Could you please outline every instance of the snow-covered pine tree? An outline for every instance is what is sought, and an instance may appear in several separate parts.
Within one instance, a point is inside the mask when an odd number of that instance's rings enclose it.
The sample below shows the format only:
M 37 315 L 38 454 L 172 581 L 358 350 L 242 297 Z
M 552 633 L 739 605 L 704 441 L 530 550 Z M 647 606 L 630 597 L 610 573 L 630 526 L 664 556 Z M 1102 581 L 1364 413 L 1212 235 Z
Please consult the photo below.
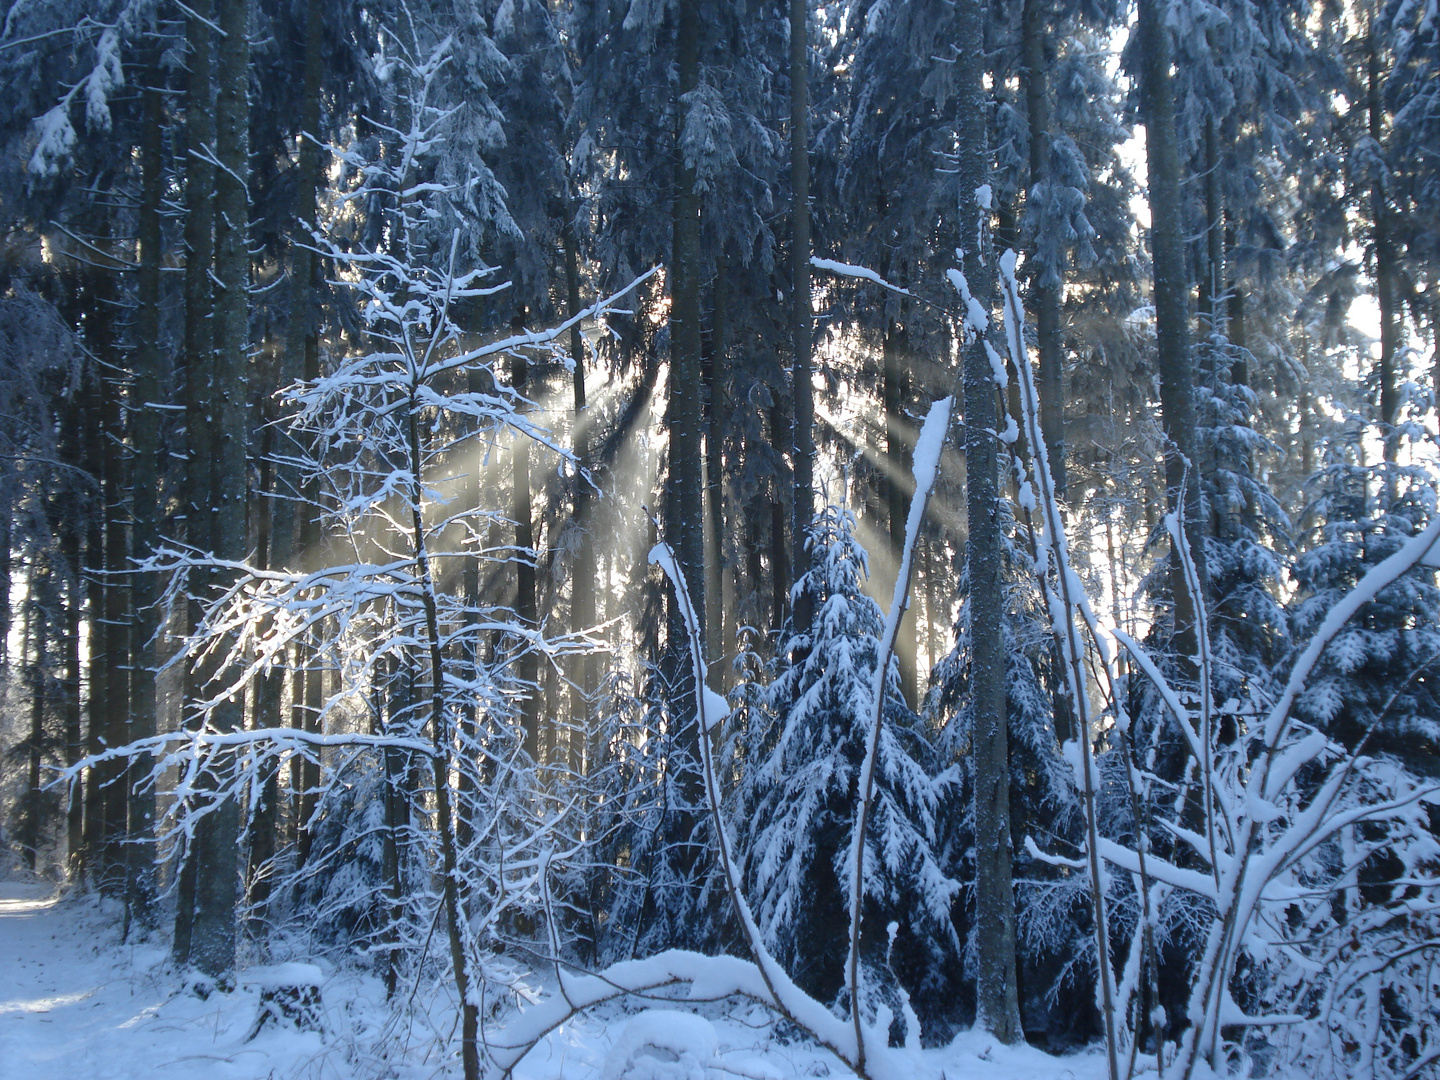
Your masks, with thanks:
M 817 513 L 810 537 L 811 570 L 794 586 L 794 596 L 808 596 L 812 614 L 809 630 L 799 631 L 789 619 L 782 629 L 769 683 L 753 696 L 744 719 L 743 771 L 730 814 L 743 853 L 746 883 L 765 942 L 809 994 L 833 1003 L 844 987 L 849 867 L 858 779 L 874 705 L 870 698 L 884 620 L 878 604 L 862 592 L 869 560 L 855 537 L 856 519 L 850 511 L 831 506 Z M 918 717 L 906 706 L 892 660 L 877 766 L 875 808 L 867 835 L 864 890 L 865 922 L 877 930 L 864 940 L 865 984 L 876 996 L 860 1004 L 867 1014 L 888 1007 L 906 1038 L 916 1038 L 910 1004 L 926 1019 L 944 1010 L 947 982 L 961 948 L 950 919 L 960 885 L 946 874 L 937 857 L 940 795 L 933 780 L 934 758 Z
M 1418 567 L 1380 592 L 1342 631 L 1323 658 L 1296 709 L 1300 715 L 1344 745 L 1395 756 L 1418 775 L 1436 775 L 1440 770 L 1436 755 L 1440 748 L 1440 592 L 1433 569 Z M 1299 588 L 1291 609 L 1297 640 L 1303 640 L 1323 620 L 1327 611 L 1371 567 L 1385 559 L 1429 522 L 1436 511 L 1434 477 L 1422 468 L 1363 466 L 1359 430 L 1352 430 L 1353 441 L 1332 446 L 1329 462 L 1318 478 L 1318 496 L 1310 511 L 1319 523 L 1319 542 L 1298 557 L 1291 572 Z M 1387 482 L 1399 488 L 1393 502 L 1385 498 Z M 1401 477 L 1387 481 L 1384 474 L 1399 471 Z

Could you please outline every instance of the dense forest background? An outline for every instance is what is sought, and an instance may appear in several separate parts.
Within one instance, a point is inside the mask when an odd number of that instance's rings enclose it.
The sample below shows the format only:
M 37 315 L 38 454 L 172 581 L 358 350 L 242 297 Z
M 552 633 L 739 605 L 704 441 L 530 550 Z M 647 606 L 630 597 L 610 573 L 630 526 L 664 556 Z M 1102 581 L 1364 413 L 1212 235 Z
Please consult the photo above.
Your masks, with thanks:
M 170 934 L 174 960 L 223 985 L 244 965 L 323 952 L 377 972 L 391 993 L 425 972 L 454 982 L 465 1076 L 502 1061 L 478 1031 L 524 971 L 558 961 L 626 987 L 699 979 L 691 953 L 749 956 L 763 977 L 748 990 L 866 1076 L 890 1044 L 941 1042 L 966 1025 L 1061 1050 L 1103 1039 L 1112 1076 L 1294 1064 L 1312 1076 L 1435 1077 L 1440 993 L 1440 596 L 1434 570 L 1440 380 L 1440 13 L 1434 0 L 396 0 L 7 0 L 0 32 L 0 754 L 0 835 L 16 863 L 121 900 L 127 934 Z

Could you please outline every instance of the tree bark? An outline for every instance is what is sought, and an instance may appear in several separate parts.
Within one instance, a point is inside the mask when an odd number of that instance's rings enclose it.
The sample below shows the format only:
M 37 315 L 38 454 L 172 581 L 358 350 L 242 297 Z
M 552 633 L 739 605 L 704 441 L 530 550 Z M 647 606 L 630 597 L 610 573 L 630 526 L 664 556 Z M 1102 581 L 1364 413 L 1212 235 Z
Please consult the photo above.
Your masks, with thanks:
M 1023 1038 L 1019 1014 L 1015 954 L 1016 932 L 1012 877 L 1003 613 L 998 457 L 993 431 L 997 428 L 996 386 L 981 334 L 963 349 L 964 443 L 966 459 L 967 562 L 970 611 L 976 866 L 977 1024 L 1007 1045 Z M 979 204 L 978 190 L 987 182 L 988 151 L 983 89 L 982 14 L 980 0 L 959 0 L 956 9 L 959 72 L 959 176 L 961 235 L 989 237 L 989 212 Z M 968 244 L 962 267 L 975 299 L 989 311 L 992 296 L 990 252 Z
M 1174 101 L 1170 78 L 1172 52 L 1166 17 L 1168 0 L 1137 0 L 1137 31 L 1140 36 L 1141 69 L 1139 75 L 1142 114 L 1146 128 L 1148 192 L 1152 220 L 1151 239 L 1162 423 L 1166 439 L 1165 466 L 1168 510 L 1179 511 L 1183 488 L 1183 518 L 1203 595 L 1207 582 L 1197 453 L 1193 369 L 1190 355 L 1188 283 L 1184 252 L 1183 203 Z M 1193 658 L 1196 646 L 1196 610 L 1205 597 L 1191 597 L 1176 557 L 1172 553 L 1169 576 L 1173 600 L 1176 648 L 1181 658 Z M 1193 666 L 1193 659 L 1182 659 L 1182 663 Z
M 589 448 L 590 430 L 586 385 L 586 350 L 581 326 L 577 323 L 571 330 L 570 347 L 574 369 L 572 375 L 573 410 L 573 451 L 577 461 L 572 524 L 577 533 L 571 585 L 571 633 L 587 630 L 597 624 L 595 596 L 598 590 L 595 547 L 590 531 L 592 503 Z M 578 689 L 572 713 L 572 742 L 569 755 L 571 767 L 578 774 L 582 767 L 584 739 L 578 738 L 574 725 L 587 725 L 591 700 L 596 691 L 596 658 L 586 653 L 577 659 L 573 675 Z M 567 207 L 567 216 L 562 232 L 564 247 L 567 314 L 573 318 L 581 309 L 579 258 L 579 241 L 574 218 L 577 206 Z
M 522 435 L 516 435 L 511 445 L 512 481 L 512 511 L 517 589 L 515 611 L 517 620 L 526 630 L 535 631 L 539 626 L 529 440 Z M 531 761 L 542 765 L 540 719 L 543 696 L 539 681 L 539 653 L 526 641 L 515 666 L 523 695 L 521 721 L 524 734 L 524 748 Z M 512 386 L 522 396 L 527 392 L 528 364 L 523 355 L 517 354 L 513 359 Z
M 183 494 L 185 535 L 190 545 L 203 550 L 210 545 L 209 478 L 212 453 L 209 405 L 214 346 L 212 285 L 214 209 L 214 170 L 209 158 L 214 143 L 214 112 L 210 22 L 214 11 L 213 0 L 190 0 L 186 24 L 188 74 L 185 101 L 185 127 L 186 131 L 184 240 L 186 256 L 183 287 L 185 316 L 182 362 L 185 370 L 186 452 Z M 171 954 L 177 964 L 188 964 L 192 937 L 197 871 L 193 843 L 184 841 L 178 855 L 176 917 Z M 189 667 L 184 674 L 184 701 L 193 701 L 199 693 L 199 672 Z M 182 630 L 188 637 L 202 617 L 198 602 L 188 603 Z
M 212 511 L 211 549 L 219 559 L 243 560 L 248 535 L 246 520 L 246 395 L 248 356 L 248 154 L 249 0 L 219 0 L 216 19 L 223 37 L 216 50 L 215 231 L 215 344 L 211 405 L 214 432 L 210 500 Z M 196 855 L 205 872 L 198 875 L 191 958 L 202 973 L 227 981 L 234 973 L 236 928 L 238 808 L 229 801 L 202 819 L 196 838 Z M 220 703 L 211 715 L 211 724 L 222 733 L 243 727 L 244 704 L 237 698 Z
M 808 530 L 814 515 L 814 461 L 812 360 L 813 318 L 810 260 L 812 251 L 809 163 L 808 36 L 809 0 L 790 0 L 791 180 L 792 197 L 791 218 L 792 245 L 791 262 L 790 332 L 792 351 L 792 388 L 794 407 L 792 566 L 797 582 L 809 571 Z M 795 629 L 802 633 L 808 630 L 811 617 L 809 597 L 802 597 L 794 613 Z
M 704 521 L 705 537 L 706 594 L 709 601 L 705 633 L 708 650 L 707 663 L 721 667 L 730 639 L 724 628 L 725 613 L 723 591 L 724 516 L 723 493 L 724 388 L 728 358 L 728 282 L 724 256 L 717 257 L 716 277 L 712 287 L 710 330 L 702 370 L 705 387 Z
M 44 826 L 43 749 L 45 741 L 46 679 L 48 629 L 44 594 L 51 568 L 41 563 L 31 566 L 20 642 L 23 667 L 30 696 L 30 722 L 28 736 L 24 743 L 27 766 L 25 791 L 22 802 L 18 834 L 25 861 L 32 874 L 38 869 L 38 850 Z
M 1063 497 L 1067 488 L 1065 453 L 1064 388 L 1064 360 L 1061 326 L 1061 285 L 1037 280 L 1032 287 L 1031 303 L 1035 311 L 1039 373 L 1040 420 L 1056 494 Z M 1023 74 L 1027 104 L 1029 135 L 1029 181 L 1031 189 L 1049 177 L 1051 107 L 1047 77 L 1047 43 L 1048 23 L 1042 0 L 1025 0 L 1022 11 Z
M 1393 237 L 1388 197 L 1383 181 L 1377 177 L 1371 189 L 1371 218 L 1376 298 L 1380 314 L 1381 349 L 1376 371 L 1379 393 L 1379 408 L 1384 460 L 1392 465 L 1398 459 L 1400 386 L 1399 362 L 1403 341 L 1402 306 L 1399 295 L 1397 267 L 1398 258 Z M 1379 151 L 1384 145 L 1385 108 L 1383 99 L 1384 77 L 1375 29 L 1371 24 L 1367 41 L 1367 113 L 1368 133 Z M 1396 483 L 1392 470 L 1388 470 L 1385 486 L 1388 498 L 1393 499 Z
M 161 206 L 164 188 L 163 147 L 164 119 L 162 73 L 157 53 L 146 64 L 142 97 L 145 120 L 140 147 L 141 195 L 138 219 L 139 263 L 135 330 L 133 388 L 130 415 L 133 459 L 131 485 L 131 557 L 137 561 L 150 555 L 159 540 L 159 414 L 162 394 L 160 340 L 161 264 L 162 255 Z M 151 755 L 135 754 L 127 762 L 128 823 L 126 853 L 126 924 L 151 925 L 155 895 L 154 868 L 154 790 L 144 783 L 151 770 Z M 133 614 L 128 739 L 133 743 L 156 734 L 156 678 L 159 628 L 158 581 L 155 573 L 145 572 L 130 575 Z
M 469 993 L 470 979 L 460 896 L 455 826 L 450 795 L 453 738 L 447 719 L 445 704 L 444 662 L 435 582 L 429 557 L 422 511 L 422 470 L 425 457 L 418 415 L 419 408 L 413 393 L 408 404 L 408 432 L 412 489 L 410 495 L 412 551 L 423 609 L 425 661 L 430 679 L 429 721 L 431 733 L 433 780 L 436 801 L 435 814 L 442 855 L 441 890 L 456 994 L 461 1010 L 462 1065 L 464 1080 L 479 1080 L 478 1006 Z
M 904 321 L 887 323 L 883 347 L 882 395 L 885 426 L 886 467 L 881 473 L 881 488 L 892 557 L 898 567 L 905 541 L 906 526 L 913 490 L 910 424 L 904 410 L 908 369 L 909 336 Z M 917 643 L 918 615 L 914 604 L 903 613 L 896 639 L 895 649 L 904 699 L 911 710 L 918 706 Z M 902 302 L 901 320 L 908 317 L 908 304 Z
M 101 654 L 98 663 L 105 673 L 103 698 L 97 702 L 99 717 L 92 717 L 92 737 L 101 749 L 123 745 L 126 740 L 132 654 L 129 591 L 122 583 L 126 580 L 128 546 L 125 512 L 129 465 L 121 451 L 125 438 L 124 405 L 115 367 L 109 372 L 96 370 L 102 401 L 101 437 L 97 442 L 101 456 L 102 514 L 104 518 L 104 574 L 100 582 L 103 626 Z M 103 811 L 100 869 L 100 887 L 105 894 L 123 896 L 128 805 L 124 762 L 110 761 L 97 768 Z M 113 279 L 105 280 L 99 305 L 119 306 Z M 111 339 L 105 342 L 113 348 L 116 343 Z
M 323 181 L 324 154 L 316 141 L 321 135 L 321 85 L 324 72 L 323 5 L 317 0 L 305 0 L 301 111 L 298 118 L 297 145 L 296 215 L 302 224 L 296 242 L 291 245 L 291 316 L 285 339 L 286 379 L 298 377 L 312 383 L 320 374 L 319 342 L 320 324 L 317 295 L 321 285 L 321 262 L 309 234 L 317 230 L 317 201 Z M 304 642 L 297 644 L 297 662 L 292 678 L 292 725 L 317 734 L 324 693 L 324 673 Z M 301 757 L 292 767 L 292 786 L 297 789 L 293 809 L 298 854 L 301 867 L 308 861 L 313 836 L 307 825 L 313 813 L 320 775 L 317 763 Z M 299 562 L 302 569 L 311 572 L 321 568 L 324 560 L 322 532 L 319 521 L 319 479 L 309 479 L 303 487 L 299 523 Z

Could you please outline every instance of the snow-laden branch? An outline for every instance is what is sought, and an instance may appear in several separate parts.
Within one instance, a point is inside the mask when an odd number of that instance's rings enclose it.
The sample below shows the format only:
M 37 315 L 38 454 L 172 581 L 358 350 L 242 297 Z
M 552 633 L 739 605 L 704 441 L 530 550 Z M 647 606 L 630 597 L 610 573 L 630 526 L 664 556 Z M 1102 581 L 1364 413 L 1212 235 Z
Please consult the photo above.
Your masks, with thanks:
M 813 267 L 845 277 L 867 281 L 904 296 L 913 297 L 913 293 L 909 290 L 891 283 L 881 277 L 878 273 L 865 267 L 836 261 L 812 255 L 810 262 Z

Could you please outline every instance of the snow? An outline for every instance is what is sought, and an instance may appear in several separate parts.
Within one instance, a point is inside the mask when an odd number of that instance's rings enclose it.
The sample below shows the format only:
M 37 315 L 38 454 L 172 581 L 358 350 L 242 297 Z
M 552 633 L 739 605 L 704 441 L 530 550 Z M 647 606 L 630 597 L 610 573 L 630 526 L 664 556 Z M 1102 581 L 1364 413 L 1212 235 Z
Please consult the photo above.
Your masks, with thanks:
M 297 962 L 291 962 L 275 965 L 252 968 L 242 972 L 238 980 L 242 986 L 254 986 L 263 990 L 274 990 L 292 987 L 320 987 L 324 981 L 323 973 L 317 965 Z
M 818 257 L 811 257 L 811 264 L 818 269 L 826 270 L 839 275 L 869 281 L 892 291 L 908 296 L 912 295 L 907 289 L 890 283 L 868 268 Z
M 702 723 L 705 732 L 711 732 L 728 717 L 730 710 L 725 698 L 706 685 L 703 689 L 704 715 Z
M 989 326 L 989 318 L 984 308 L 973 295 L 963 272 L 955 267 L 947 270 L 947 277 L 953 286 L 959 293 L 966 308 L 966 325 L 972 333 L 983 334 Z
M 703 1017 L 673 1010 L 653 1009 L 642 1012 L 625 1023 L 606 1057 L 600 1080 L 707 1080 L 719 1051 L 719 1039 L 714 1025 Z
M 317 1075 L 316 1061 L 330 1052 L 320 1034 L 273 1026 L 246 1042 L 258 1009 L 259 989 L 244 987 L 231 994 L 211 994 L 207 1000 L 185 990 L 185 976 L 169 968 L 167 943 L 157 938 L 121 943 L 119 906 L 109 901 L 53 899 L 46 888 L 0 883 L 0 1074 L 7 1080 L 129 1080 L 204 1077 L 208 1080 L 250 1080 L 272 1075 L 277 1079 Z M 359 998 L 360 981 L 350 979 L 351 1003 Z M 296 965 L 319 974 L 314 965 Z
M 387 1006 L 378 979 L 340 963 L 285 962 L 241 971 L 236 991 L 196 996 L 194 976 L 170 965 L 168 942 L 161 931 L 122 943 L 120 906 L 88 897 L 56 899 L 49 887 L 0 881 L 0 1076 L 5 1080 L 193 1080 L 366 1080 L 383 1075 L 402 1080 L 459 1080 L 459 1062 L 435 1047 L 433 1032 L 449 1033 L 454 1014 L 449 998 L 424 986 L 402 1016 Z M 687 979 L 690 983 L 625 1001 L 606 980 L 590 976 L 566 977 L 562 996 L 551 977 L 533 980 L 544 998 L 540 1005 L 487 1022 L 486 1033 L 496 1047 L 548 1032 L 514 1070 L 514 1080 L 762 1080 L 851 1075 L 832 1053 L 776 1027 L 774 1014 L 752 1000 L 766 992 L 754 965 L 732 958 L 672 952 L 611 968 L 621 983 L 638 989 Z M 1005 1047 L 983 1032 L 965 1032 L 944 1047 L 882 1051 L 872 1063 L 872 1076 L 934 1080 L 963 1076 L 973 1080 L 1103 1080 L 1104 1056 L 1092 1051 L 1060 1059 L 1026 1046 Z M 264 985 L 313 982 L 321 984 L 325 1034 L 271 1024 L 249 1041 Z M 564 997 L 598 1005 L 579 1015 L 569 1009 Z M 822 1008 L 833 1035 L 842 1023 Z

